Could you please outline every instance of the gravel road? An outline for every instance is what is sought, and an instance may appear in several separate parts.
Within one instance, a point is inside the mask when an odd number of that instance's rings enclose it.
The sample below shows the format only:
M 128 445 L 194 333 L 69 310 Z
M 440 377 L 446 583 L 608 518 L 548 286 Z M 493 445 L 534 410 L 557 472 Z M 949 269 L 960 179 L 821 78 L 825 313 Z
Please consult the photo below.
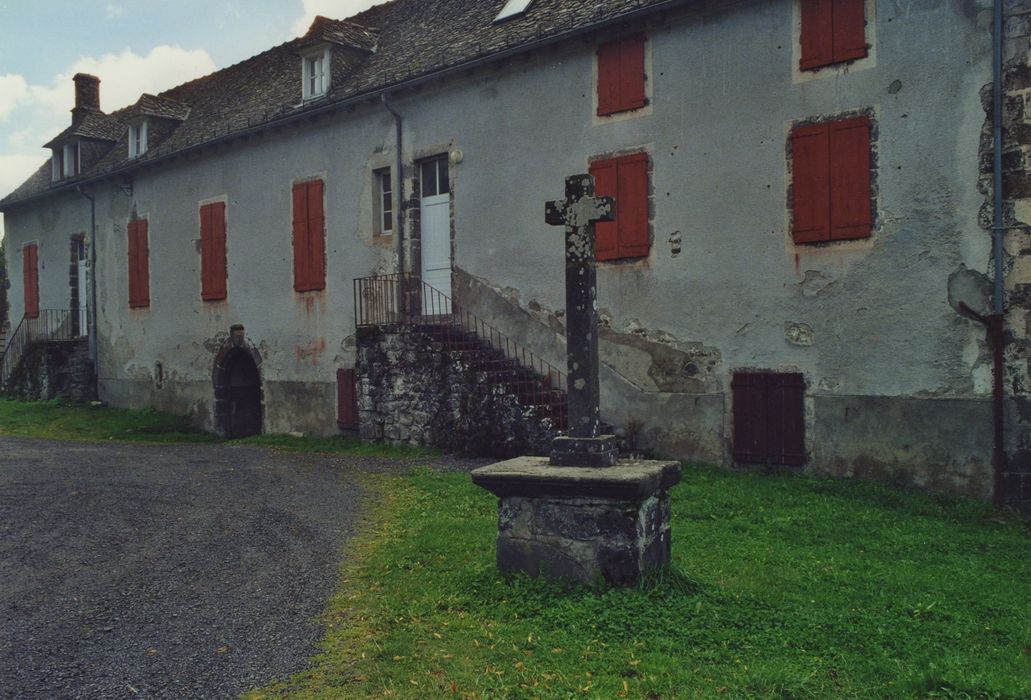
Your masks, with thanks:
M 265 449 L 228 446 L 147 446 L 124 444 L 90 444 L 0 437 L 0 698 L 228 698 L 303 668 L 322 632 L 317 619 L 335 585 L 344 543 L 356 527 L 360 472 L 405 470 L 413 464 L 380 459 L 273 453 Z M 452 468 L 470 468 L 473 464 L 450 462 Z

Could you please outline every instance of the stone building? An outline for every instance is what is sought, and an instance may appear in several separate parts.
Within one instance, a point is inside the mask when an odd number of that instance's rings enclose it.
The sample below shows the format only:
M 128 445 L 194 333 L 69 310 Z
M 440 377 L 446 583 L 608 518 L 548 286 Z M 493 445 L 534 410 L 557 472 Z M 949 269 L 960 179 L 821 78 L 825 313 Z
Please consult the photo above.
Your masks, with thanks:
M 565 176 L 586 171 L 618 202 L 619 220 L 598 230 L 603 417 L 638 448 L 694 460 L 790 465 L 845 476 L 880 476 L 941 490 L 1030 501 L 1028 335 L 1031 175 L 1028 170 L 1031 2 L 1006 2 L 1002 66 L 1004 135 L 997 168 L 993 148 L 993 5 L 989 0 L 597 0 L 394 0 L 345 20 L 317 19 L 306 36 L 108 115 L 100 111 L 98 78 L 76 75 L 72 125 L 49 143 L 54 158 L 0 204 L 7 223 L 11 323 L 44 309 L 82 311 L 77 333 L 90 335 L 100 397 L 115 405 L 192 412 L 203 427 L 225 431 L 333 433 L 358 392 L 362 420 L 385 423 L 366 372 L 350 387 L 368 306 L 355 303 L 356 280 L 406 271 L 447 296 L 437 315 L 458 307 L 543 361 L 563 368 L 563 236 L 544 222 L 543 203 L 560 195 Z M 1003 243 L 1004 380 L 997 403 L 987 317 L 993 315 L 993 229 Z M 1001 416 L 1006 460 L 992 456 Z M 417 442 L 431 433 L 408 427 L 402 435 Z M 993 199 L 996 172 L 1003 182 L 1001 207 Z

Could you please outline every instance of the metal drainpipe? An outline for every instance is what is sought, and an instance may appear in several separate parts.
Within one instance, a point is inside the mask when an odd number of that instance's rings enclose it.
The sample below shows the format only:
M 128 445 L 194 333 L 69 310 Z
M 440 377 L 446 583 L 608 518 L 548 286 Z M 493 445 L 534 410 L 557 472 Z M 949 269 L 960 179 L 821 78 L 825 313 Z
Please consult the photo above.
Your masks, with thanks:
M 99 361 L 97 321 L 98 317 L 97 308 L 96 273 L 96 231 L 95 198 L 85 192 L 80 186 L 76 186 L 76 191 L 90 202 L 91 217 L 89 244 L 90 299 L 87 317 L 89 325 L 89 334 L 88 338 L 90 358 L 93 364 L 95 388 L 99 391 Z
M 397 261 L 398 282 L 397 297 L 402 310 L 406 308 L 405 295 L 404 208 L 402 167 L 403 163 L 403 121 L 401 116 L 388 101 L 388 94 L 384 92 L 381 96 L 382 105 L 393 115 L 395 123 L 395 148 L 394 189 L 396 196 L 395 209 L 396 213 L 395 242 Z
M 1003 476 L 1006 460 L 1004 444 L 1005 428 L 1005 408 L 1003 378 L 1004 364 L 1004 343 L 1003 250 L 1005 230 L 1004 225 L 1002 167 L 1003 80 L 1002 76 L 1004 23 L 1003 0 L 994 0 L 993 45 L 993 139 L 994 143 L 993 182 L 994 207 L 993 220 L 993 243 L 994 277 L 993 312 L 986 320 L 993 349 L 993 390 L 994 440 L 993 461 L 994 471 L 993 502 L 1001 507 L 1005 502 L 1005 484 Z

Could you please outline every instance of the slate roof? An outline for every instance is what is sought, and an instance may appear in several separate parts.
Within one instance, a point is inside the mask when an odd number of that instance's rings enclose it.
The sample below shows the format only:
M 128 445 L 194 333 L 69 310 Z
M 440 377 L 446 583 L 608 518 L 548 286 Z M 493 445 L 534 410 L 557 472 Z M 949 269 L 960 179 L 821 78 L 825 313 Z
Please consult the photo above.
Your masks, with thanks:
M 44 146 L 49 148 L 73 136 L 116 142 L 124 129 L 124 124 L 115 116 L 110 116 L 97 112 L 86 112 L 81 120 L 63 131 Z
M 356 98 L 475 61 L 529 48 L 538 41 L 553 39 L 629 16 L 684 4 L 692 0 L 536 0 L 523 15 L 495 24 L 494 19 L 507 0 L 395 0 L 373 7 L 346 20 L 316 19 L 306 36 L 287 42 L 246 60 L 156 95 L 143 95 L 136 105 L 105 115 L 92 114 L 76 128 L 90 133 L 67 129 L 50 143 L 75 135 L 118 140 L 105 155 L 72 183 L 147 163 L 211 141 L 335 103 Z M 335 62 L 329 95 L 304 104 L 298 52 L 314 39 L 346 44 L 372 52 L 356 61 Z M 126 122 L 138 112 L 182 121 L 160 144 L 153 144 L 143 157 L 129 161 Z M 48 163 L 0 203 L 0 208 L 69 186 L 68 180 L 51 183 Z

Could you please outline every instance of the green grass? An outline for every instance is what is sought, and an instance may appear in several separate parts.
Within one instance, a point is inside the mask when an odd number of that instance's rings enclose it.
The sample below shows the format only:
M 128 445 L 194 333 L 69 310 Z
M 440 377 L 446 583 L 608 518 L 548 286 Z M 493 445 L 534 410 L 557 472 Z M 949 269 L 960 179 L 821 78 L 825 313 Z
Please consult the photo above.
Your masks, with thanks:
M 303 673 L 248 697 L 333 698 L 337 697 L 598 698 L 746 697 L 773 698 L 1031 698 L 1031 530 L 1027 522 L 972 501 L 939 499 L 865 483 L 734 473 L 698 466 L 686 468 L 684 482 L 674 490 L 674 570 L 658 582 L 633 590 L 590 590 L 517 577 L 506 582 L 495 571 L 496 499 L 471 485 L 468 475 L 424 473 L 384 481 L 373 525 L 353 543 L 338 592 L 329 604 L 324 650 Z
M 264 435 L 225 442 L 213 434 L 196 429 L 190 417 L 150 410 L 134 410 L 74 404 L 60 400 L 29 402 L 0 399 L 0 435 L 7 435 L 92 442 L 119 441 L 150 443 L 196 443 L 209 444 L 226 442 L 264 447 L 293 452 L 311 452 L 408 459 L 430 456 L 435 452 L 412 446 L 362 442 L 356 438 L 342 436 L 326 437 L 297 437 L 289 435 Z

